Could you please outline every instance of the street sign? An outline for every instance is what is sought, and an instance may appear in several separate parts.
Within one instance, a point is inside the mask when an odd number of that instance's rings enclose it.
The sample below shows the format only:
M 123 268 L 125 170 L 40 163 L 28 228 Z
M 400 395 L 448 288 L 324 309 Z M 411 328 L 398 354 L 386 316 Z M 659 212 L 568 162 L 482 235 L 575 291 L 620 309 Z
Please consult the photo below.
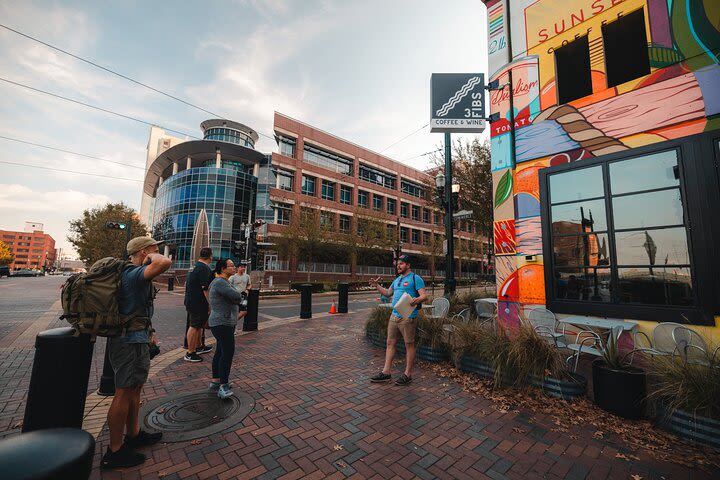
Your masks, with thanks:
M 449 73 L 433 73 L 431 77 L 431 118 L 430 122 L 431 132 L 460 133 L 482 133 L 485 128 L 485 92 L 484 75 L 480 73 L 453 74 Z
M 473 217 L 473 212 L 470 210 L 462 210 L 452 215 L 453 216 L 453 220 L 463 220 L 472 219 Z

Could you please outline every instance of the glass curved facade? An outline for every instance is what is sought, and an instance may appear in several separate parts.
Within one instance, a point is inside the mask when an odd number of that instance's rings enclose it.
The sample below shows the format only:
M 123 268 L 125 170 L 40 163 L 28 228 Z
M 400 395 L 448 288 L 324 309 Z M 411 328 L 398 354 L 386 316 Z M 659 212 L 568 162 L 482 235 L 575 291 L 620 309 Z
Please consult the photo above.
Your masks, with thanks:
M 214 127 L 212 128 L 208 128 L 204 133 L 204 140 L 217 140 L 231 143 L 251 148 L 254 148 L 254 143 L 252 138 L 248 134 L 234 129 L 223 127 Z
M 158 187 L 154 212 L 153 237 L 174 247 L 173 267 L 178 270 L 191 268 L 195 260 L 189 257 L 196 220 L 202 208 L 206 210 L 210 234 L 210 244 L 215 258 L 231 257 L 231 245 L 234 240 L 240 240 L 242 224 L 248 221 L 248 213 L 254 209 L 257 187 L 257 177 L 234 168 L 199 167 L 185 170 L 168 178 Z

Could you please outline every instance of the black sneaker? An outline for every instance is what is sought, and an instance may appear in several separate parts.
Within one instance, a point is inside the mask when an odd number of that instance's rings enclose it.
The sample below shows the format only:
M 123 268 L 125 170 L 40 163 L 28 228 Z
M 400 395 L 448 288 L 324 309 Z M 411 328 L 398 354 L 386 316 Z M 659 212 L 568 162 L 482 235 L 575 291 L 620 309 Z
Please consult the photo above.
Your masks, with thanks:
M 138 435 L 134 437 L 125 436 L 125 445 L 131 448 L 137 448 L 152 445 L 156 443 L 161 440 L 162 436 L 161 432 L 150 433 L 141 429 Z
M 204 345 L 197 348 L 196 351 L 197 354 L 203 354 L 211 352 L 213 350 L 213 346 L 211 345 Z
M 412 378 L 407 376 L 403 373 L 396 381 L 395 384 L 398 385 L 402 386 L 410 384 L 412 382 Z
M 191 352 L 193 353 L 189 353 L 184 356 L 184 360 L 188 362 L 192 362 L 194 363 L 203 361 L 202 360 L 202 358 L 195 352 Z
M 104 469 L 125 468 L 136 466 L 141 464 L 146 460 L 146 456 L 143 454 L 132 450 L 124 443 L 117 452 L 112 452 L 109 447 L 101 460 L 100 466 Z
M 381 371 L 381 372 L 370 378 L 370 381 L 374 383 L 382 383 L 389 382 L 391 379 L 391 374 L 386 374 Z

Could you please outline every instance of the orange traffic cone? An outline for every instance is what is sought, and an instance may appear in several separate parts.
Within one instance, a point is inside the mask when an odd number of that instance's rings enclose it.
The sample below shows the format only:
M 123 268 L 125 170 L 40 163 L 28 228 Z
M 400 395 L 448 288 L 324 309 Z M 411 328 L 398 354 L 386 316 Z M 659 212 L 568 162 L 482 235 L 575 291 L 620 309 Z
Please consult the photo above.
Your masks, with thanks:
M 329 313 L 332 314 L 336 314 L 337 312 L 335 301 L 334 299 L 333 299 Z

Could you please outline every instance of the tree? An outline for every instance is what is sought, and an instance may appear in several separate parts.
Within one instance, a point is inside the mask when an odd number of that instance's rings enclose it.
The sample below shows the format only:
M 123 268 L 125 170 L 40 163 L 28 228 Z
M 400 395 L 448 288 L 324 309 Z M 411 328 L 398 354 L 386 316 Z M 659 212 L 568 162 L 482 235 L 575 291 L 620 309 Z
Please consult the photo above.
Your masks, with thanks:
M 139 221 L 136 211 L 121 202 L 119 203 L 109 203 L 102 207 L 85 210 L 81 218 L 70 221 L 70 228 L 71 234 L 67 236 L 68 241 L 73 245 L 81 260 L 88 266 L 102 258 L 111 256 L 122 257 L 126 254 L 127 230 L 109 229 L 105 227 L 107 222 L 116 222 L 127 223 L 132 217 L 132 224 L 131 233 L 133 237 L 147 235 L 148 231 L 145 225 Z
M 0 240 L 0 265 L 8 265 L 14 261 L 14 255 L 12 251 L 7 244 Z
M 319 217 L 319 210 L 305 207 L 301 207 L 299 211 L 293 212 L 290 223 L 280 236 L 274 238 L 275 247 L 278 252 L 286 258 L 294 257 L 300 261 L 304 261 L 310 263 L 316 261 L 319 254 L 323 251 L 332 228 L 320 226 Z M 307 276 L 307 280 L 310 280 L 310 269 L 308 269 Z

